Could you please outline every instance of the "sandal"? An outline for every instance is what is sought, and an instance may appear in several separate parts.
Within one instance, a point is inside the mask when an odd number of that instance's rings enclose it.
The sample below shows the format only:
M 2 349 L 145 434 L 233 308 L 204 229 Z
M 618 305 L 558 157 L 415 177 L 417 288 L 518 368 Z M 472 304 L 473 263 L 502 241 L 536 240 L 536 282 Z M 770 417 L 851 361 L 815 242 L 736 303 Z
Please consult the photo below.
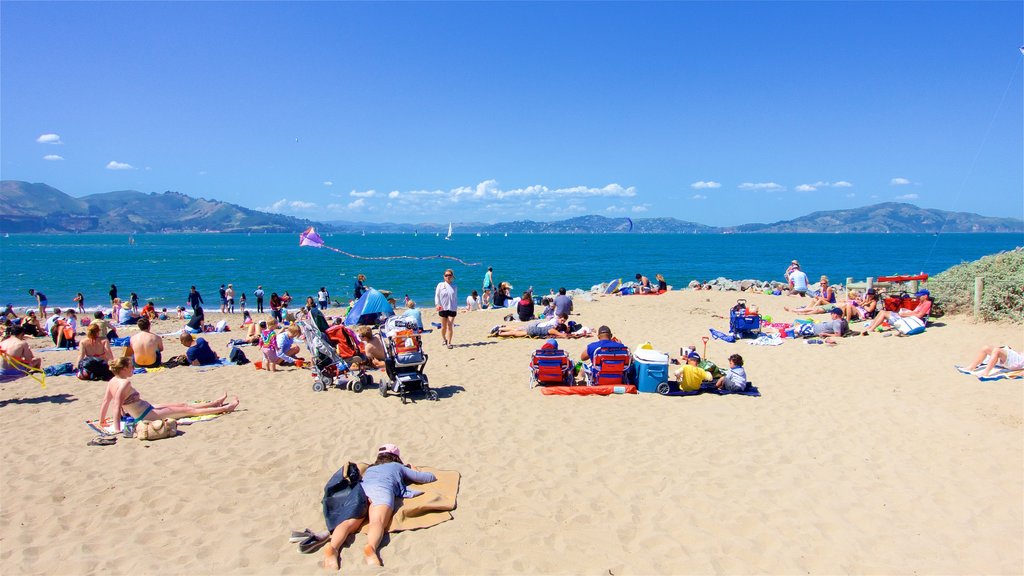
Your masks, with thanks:
M 88 446 L 107 446 L 112 445 L 116 443 L 116 436 L 98 436 L 87 443 Z

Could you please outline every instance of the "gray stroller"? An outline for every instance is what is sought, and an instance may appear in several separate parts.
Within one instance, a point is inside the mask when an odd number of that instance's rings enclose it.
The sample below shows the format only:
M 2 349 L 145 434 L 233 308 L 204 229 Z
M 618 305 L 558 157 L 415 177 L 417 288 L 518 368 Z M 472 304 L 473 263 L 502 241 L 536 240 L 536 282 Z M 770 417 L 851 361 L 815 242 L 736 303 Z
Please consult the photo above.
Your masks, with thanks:
M 314 379 L 313 390 L 318 392 L 334 387 L 360 392 L 365 388 L 373 386 L 373 377 L 360 369 L 356 375 L 350 377 L 351 373 L 349 365 L 337 352 L 334 345 L 326 335 L 315 326 L 303 321 L 296 322 L 299 327 L 312 358 L 311 365 L 312 375 Z

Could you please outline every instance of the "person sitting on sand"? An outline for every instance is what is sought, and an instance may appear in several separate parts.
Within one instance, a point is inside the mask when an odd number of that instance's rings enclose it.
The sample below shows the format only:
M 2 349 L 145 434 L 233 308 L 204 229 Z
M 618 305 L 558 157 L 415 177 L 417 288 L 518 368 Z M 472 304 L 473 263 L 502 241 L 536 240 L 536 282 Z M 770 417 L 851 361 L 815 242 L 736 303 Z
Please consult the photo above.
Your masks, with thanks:
M 187 347 L 186 356 L 190 364 L 194 366 L 210 365 L 215 364 L 219 361 L 219 357 L 212 349 L 207 341 L 202 337 L 195 339 L 191 333 L 187 332 L 183 332 L 180 336 L 180 341 L 183 346 Z
M 0 343 L 0 374 L 7 375 L 22 375 L 26 370 L 21 364 L 37 369 L 41 368 L 41 359 L 34 356 L 30 346 L 25 340 L 24 329 L 19 325 L 10 326 L 10 336 Z
M 517 304 L 517 316 L 520 321 L 526 322 L 534 319 L 535 313 L 535 306 L 533 300 L 531 291 L 525 291 L 522 295 Z
M 914 296 L 920 299 L 918 305 L 912 310 L 902 309 L 897 312 L 890 312 L 886 314 L 878 314 L 868 329 L 862 334 L 866 336 L 876 329 L 880 327 L 882 323 L 888 321 L 891 326 L 895 326 L 897 321 L 901 318 L 906 317 L 916 317 L 926 323 L 931 310 L 932 304 L 930 297 L 930 292 L 926 289 L 921 289 Z
M 746 389 L 748 383 L 746 373 L 743 367 L 743 358 L 737 354 L 733 354 L 728 357 L 729 365 L 729 370 L 725 372 L 724 376 L 718 379 L 715 385 L 717 389 L 732 392 L 741 392 Z
M 502 308 L 507 307 L 507 303 L 511 299 L 510 294 L 511 286 L 505 282 L 501 282 L 495 292 L 492 302 L 494 308 Z
M 109 341 L 102 332 L 101 326 L 97 323 L 93 322 L 88 327 L 86 331 L 86 336 L 79 345 L 79 354 L 75 363 L 77 367 L 83 360 L 89 357 L 99 358 L 109 363 L 113 359 L 113 355 Z
M 799 265 L 794 260 L 794 268 L 789 274 L 789 279 L 791 287 L 789 294 L 794 295 L 806 296 L 808 291 L 809 279 L 805 272 L 803 272 Z
M 295 343 L 295 339 L 300 335 L 300 329 L 296 324 L 292 324 L 283 330 L 277 331 L 275 347 L 279 365 L 287 363 L 294 364 L 300 359 L 297 356 L 300 350 L 299 344 Z
M 385 367 L 385 353 L 384 344 L 379 335 L 374 335 L 371 327 L 363 325 L 358 328 L 356 332 L 360 341 L 363 345 L 363 351 L 366 358 L 371 362 L 374 367 Z
M 431 472 L 422 471 L 402 463 L 398 447 L 392 444 L 386 444 L 377 449 L 377 458 L 362 476 L 362 490 L 366 492 L 370 507 L 368 514 L 369 529 L 367 533 L 367 545 L 361 550 L 370 566 L 382 566 L 377 550 L 391 520 L 398 498 L 411 498 L 423 493 L 406 487 L 406 483 L 424 484 L 438 480 Z M 337 567 L 337 562 L 329 562 L 332 558 L 337 561 L 337 551 L 344 539 L 339 537 L 336 545 L 333 533 L 330 542 L 324 551 L 325 565 L 332 568 Z
M 653 291 L 650 280 L 645 276 L 639 273 L 638 272 L 635 276 L 637 282 L 639 286 L 639 294 L 650 293 Z
M 126 356 L 132 356 L 135 366 L 147 368 L 160 366 L 161 362 L 161 354 L 164 349 L 163 341 L 160 337 L 149 332 L 150 322 L 148 318 L 140 318 L 138 322 L 139 332 L 131 336 L 126 352 Z
M 148 301 L 144 307 L 141 310 L 140 314 L 152 320 L 156 320 L 159 316 L 156 310 L 155 305 L 153 301 Z
M 200 305 L 193 309 L 193 312 L 191 317 L 184 327 L 183 331 L 195 334 L 202 333 L 204 327 L 205 315 L 203 307 Z
M 26 336 L 33 337 L 43 336 L 44 332 L 39 322 L 39 318 L 35 310 L 29 310 L 26 315 L 26 316 L 21 319 L 21 325 Z
M 996 368 L 1000 368 L 1010 371 L 1024 370 L 1024 355 L 1014 350 L 1008 346 L 1000 346 L 992 345 L 990 346 L 983 346 L 971 364 L 966 367 L 967 372 L 976 372 L 984 363 L 986 368 L 977 375 L 981 377 L 988 377 Z
M 857 297 L 857 293 L 851 293 L 852 298 L 840 307 L 844 310 L 844 316 L 848 322 L 855 320 L 865 320 L 873 318 L 877 312 L 878 300 L 875 288 L 869 288 L 863 297 Z
M 834 288 L 830 286 L 827 276 L 822 275 L 820 278 L 820 290 L 818 295 L 813 297 L 809 306 L 815 306 L 817 305 L 829 307 L 831 305 L 836 303 L 836 296 Z
M 121 432 L 121 414 L 128 414 L 138 421 L 199 416 L 232 412 L 237 408 L 239 401 L 237 395 L 232 402 L 226 402 L 227 394 L 212 402 L 189 404 L 184 403 L 162 404 L 153 404 L 141 399 L 139 393 L 133 388 L 129 379 L 134 368 L 128 358 L 118 358 L 109 363 L 115 377 L 108 382 L 101 405 L 99 424 L 101 428 L 106 424 L 108 411 L 112 413 L 115 434 Z
M 658 273 L 656 276 L 656 280 L 658 284 L 657 289 L 657 293 L 663 293 L 668 291 L 668 286 L 666 281 L 662 274 Z
M 118 319 L 118 323 L 121 325 L 133 325 L 137 323 L 141 317 L 132 307 L 131 302 L 124 302 L 123 301 Z
M 529 322 L 525 327 L 514 327 L 502 325 L 492 328 L 490 336 L 517 338 L 521 337 L 538 338 L 577 338 L 581 336 L 570 333 L 566 316 L 558 316 L 554 318 Z
M 675 371 L 675 376 L 681 390 L 686 391 L 694 391 L 699 390 L 703 382 L 709 382 L 713 380 L 713 375 L 697 365 L 702 361 L 700 355 L 695 351 L 690 350 L 684 358 L 685 364 Z
M 611 349 L 620 348 L 626 348 L 618 339 L 613 336 L 612 332 L 608 326 L 603 325 L 598 328 L 597 334 L 598 340 L 589 344 L 581 354 L 581 360 L 585 361 L 590 360 L 598 349 L 605 348 Z
M 466 306 L 465 311 L 467 312 L 476 311 L 481 309 L 481 303 L 478 292 L 475 290 L 473 290 L 466 300 Z

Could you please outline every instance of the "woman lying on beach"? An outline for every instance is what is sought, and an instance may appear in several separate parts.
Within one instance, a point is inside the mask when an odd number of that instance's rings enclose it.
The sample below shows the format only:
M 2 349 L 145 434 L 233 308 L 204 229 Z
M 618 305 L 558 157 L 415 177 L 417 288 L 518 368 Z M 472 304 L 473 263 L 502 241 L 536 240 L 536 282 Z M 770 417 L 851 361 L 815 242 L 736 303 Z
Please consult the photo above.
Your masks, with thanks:
M 520 338 L 518 337 L 541 338 L 577 338 L 582 336 L 570 332 L 567 324 L 568 316 L 558 316 L 553 319 L 532 321 L 523 327 L 513 327 L 502 325 L 492 328 L 490 336 Z
M 227 394 L 212 402 L 189 404 L 184 403 L 162 404 L 152 404 L 141 399 L 139 393 L 133 388 L 129 379 L 133 370 L 131 359 L 122 357 L 111 361 L 110 367 L 115 376 L 107 385 L 102 402 L 99 423 L 101 427 L 105 425 L 108 411 L 111 410 L 116 434 L 121 431 L 121 414 L 131 415 L 136 421 L 149 420 L 159 420 L 167 418 L 179 418 L 231 412 L 237 408 L 239 401 L 237 395 L 232 402 L 226 402 Z
M 378 555 L 378 548 L 384 532 L 390 523 L 398 498 L 409 498 L 422 493 L 408 488 L 405 483 L 416 483 L 421 484 L 435 481 L 436 477 L 432 473 L 420 471 L 402 463 L 399 448 L 392 444 L 384 444 L 379 448 L 375 462 L 368 467 L 362 476 L 361 484 L 369 503 L 367 519 L 369 524 L 367 535 L 367 543 L 364 549 L 365 560 L 368 565 L 381 566 L 381 561 Z M 332 533 L 330 542 L 324 548 L 324 568 L 336 570 L 340 568 L 338 555 L 342 546 L 349 536 L 363 524 L 363 518 L 353 519 L 342 522 Z
M 987 362 L 985 369 L 977 375 L 981 377 L 989 377 L 995 368 L 1002 368 L 1009 371 L 1024 370 L 1024 355 L 1012 349 L 1008 346 L 1000 346 L 992 345 L 990 346 L 983 346 L 971 364 L 966 367 L 967 372 L 974 372 Z

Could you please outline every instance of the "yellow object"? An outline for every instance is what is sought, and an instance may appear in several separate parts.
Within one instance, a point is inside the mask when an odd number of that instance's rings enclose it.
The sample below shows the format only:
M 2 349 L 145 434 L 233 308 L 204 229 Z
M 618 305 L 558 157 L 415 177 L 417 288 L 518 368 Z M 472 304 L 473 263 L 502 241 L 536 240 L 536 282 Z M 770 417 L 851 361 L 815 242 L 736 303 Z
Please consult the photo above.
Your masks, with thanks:
M 8 362 L 24 369 L 26 374 L 27 375 L 39 383 L 43 389 L 47 388 L 45 383 L 46 375 L 44 371 L 26 364 L 18 359 L 5 353 L 0 350 L 0 355 L 4 356 Z
M 675 375 L 678 381 L 680 389 L 684 391 L 694 391 L 699 390 L 702 382 L 706 381 L 710 381 L 714 378 L 711 373 L 703 369 L 696 366 L 687 365 L 676 370 Z
M 651 342 L 647 341 L 640 345 L 635 348 L 636 349 L 650 350 L 654 350 L 654 348 Z

